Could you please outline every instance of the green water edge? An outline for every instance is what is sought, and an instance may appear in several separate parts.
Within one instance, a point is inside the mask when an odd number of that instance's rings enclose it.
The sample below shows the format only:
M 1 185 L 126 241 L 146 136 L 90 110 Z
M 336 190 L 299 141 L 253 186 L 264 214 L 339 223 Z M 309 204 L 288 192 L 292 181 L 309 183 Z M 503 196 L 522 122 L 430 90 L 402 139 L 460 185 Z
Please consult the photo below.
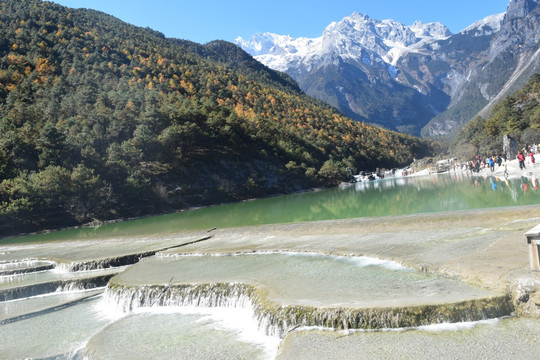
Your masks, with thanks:
M 466 173 L 451 173 L 417 177 L 396 178 L 360 183 L 320 190 L 206 207 L 185 211 L 105 224 L 91 227 L 83 227 L 37 234 L 1 239 L 0 245 L 19 243 L 76 240 L 158 234 L 169 234 L 187 231 L 201 231 L 210 229 L 272 224 L 277 224 L 370 217 L 402 215 L 424 213 L 531 205 L 540 203 L 540 192 L 535 181 L 525 177 L 510 180 L 494 177 L 483 177 L 471 176 Z

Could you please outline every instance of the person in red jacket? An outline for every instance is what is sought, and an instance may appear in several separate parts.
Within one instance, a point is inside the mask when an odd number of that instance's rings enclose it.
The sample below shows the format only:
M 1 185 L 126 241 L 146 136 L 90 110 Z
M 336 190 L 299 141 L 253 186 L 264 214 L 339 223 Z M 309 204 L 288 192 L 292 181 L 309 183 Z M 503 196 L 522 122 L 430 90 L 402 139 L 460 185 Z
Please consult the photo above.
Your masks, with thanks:
M 522 170 L 526 168 L 525 163 L 525 156 L 522 151 L 520 151 L 517 156 L 517 158 L 519 162 L 520 170 Z
M 535 160 L 535 159 L 533 151 L 531 150 L 529 155 L 530 157 L 531 164 L 534 168 Z

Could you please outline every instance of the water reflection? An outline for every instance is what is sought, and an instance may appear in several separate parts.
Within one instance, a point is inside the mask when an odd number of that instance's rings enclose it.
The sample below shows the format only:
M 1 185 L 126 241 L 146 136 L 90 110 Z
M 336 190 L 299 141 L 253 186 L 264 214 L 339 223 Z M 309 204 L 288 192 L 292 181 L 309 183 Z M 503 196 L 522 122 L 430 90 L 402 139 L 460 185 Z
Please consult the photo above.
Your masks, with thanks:
M 217 206 L 117 223 L 14 239 L 2 239 L 0 243 L 31 241 L 69 240 L 74 239 L 173 233 L 188 230 L 206 230 L 216 227 L 220 228 L 255 225 L 381 216 L 511 206 L 538 204 L 540 200 L 536 178 L 525 178 L 509 180 L 503 178 L 470 176 L 466 173 L 453 173 L 419 177 L 404 177 L 351 184 L 347 186 Z
M 534 204 L 538 203 L 540 196 L 536 193 L 530 193 L 526 194 L 529 184 L 536 183 L 535 179 L 524 178 L 512 181 L 495 177 L 483 177 L 469 176 L 465 173 L 454 173 L 450 174 L 415 178 L 401 178 L 356 184 L 347 188 L 342 188 L 342 191 L 347 192 L 352 201 L 348 202 L 348 211 L 357 217 L 372 216 L 397 215 L 414 213 L 447 211 Z

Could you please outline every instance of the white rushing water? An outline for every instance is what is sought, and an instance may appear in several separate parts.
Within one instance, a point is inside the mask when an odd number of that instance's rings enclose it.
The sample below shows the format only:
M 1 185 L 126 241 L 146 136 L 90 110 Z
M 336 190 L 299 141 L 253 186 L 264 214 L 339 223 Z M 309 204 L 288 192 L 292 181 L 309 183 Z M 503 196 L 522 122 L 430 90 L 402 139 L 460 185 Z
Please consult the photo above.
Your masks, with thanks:
M 280 339 L 266 335 L 261 332 L 250 308 L 196 307 L 160 307 L 140 308 L 128 313 L 119 311 L 115 305 L 104 300 L 95 305 L 114 322 L 95 335 L 87 346 L 90 356 L 100 358 L 105 355 L 117 359 L 144 359 L 150 352 L 153 358 L 203 358 L 212 358 L 212 353 L 220 358 L 257 359 L 275 359 Z M 145 328 L 144 333 L 139 330 L 141 325 Z

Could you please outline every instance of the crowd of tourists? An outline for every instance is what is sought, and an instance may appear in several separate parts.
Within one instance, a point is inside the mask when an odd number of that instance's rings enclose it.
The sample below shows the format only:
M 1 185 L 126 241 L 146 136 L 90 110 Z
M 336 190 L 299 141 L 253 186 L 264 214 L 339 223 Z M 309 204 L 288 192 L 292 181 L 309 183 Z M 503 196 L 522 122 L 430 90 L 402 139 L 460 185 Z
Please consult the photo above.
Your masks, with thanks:
M 456 170 L 478 172 L 488 169 L 492 172 L 494 172 L 496 168 L 504 167 L 504 175 L 508 176 L 507 165 L 507 161 L 512 160 L 508 158 L 505 152 L 490 156 L 476 155 L 474 159 L 463 163 L 458 163 L 455 158 L 450 160 L 451 164 L 449 170 Z M 537 144 L 535 144 L 526 146 L 518 152 L 516 157 L 518 161 L 521 170 L 525 170 L 529 166 L 534 168 L 536 161 L 535 157 L 538 153 L 539 149 Z

